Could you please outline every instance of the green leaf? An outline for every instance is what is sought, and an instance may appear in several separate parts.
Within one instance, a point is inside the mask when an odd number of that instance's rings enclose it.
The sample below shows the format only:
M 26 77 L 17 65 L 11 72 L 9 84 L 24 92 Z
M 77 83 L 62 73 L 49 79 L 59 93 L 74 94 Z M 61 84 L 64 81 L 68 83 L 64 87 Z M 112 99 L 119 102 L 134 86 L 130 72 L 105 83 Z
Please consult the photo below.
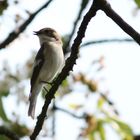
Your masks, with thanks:
M 105 134 L 105 130 L 103 126 L 104 125 L 103 121 L 99 121 L 98 124 L 98 129 L 97 127 L 99 134 L 101 140 L 105 140 L 106 139 Z
M 68 80 L 66 78 L 62 83 L 63 88 L 64 87 L 67 87 L 68 85 Z
M 0 116 L 4 121 L 9 122 L 9 121 L 4 110 L 3 105 L 2 98 L 0 98 Z
M 135 2 L 140 9 L 140 0 L 135 0 Z
M 133 140 L 133 133 L 131 128 L 125 123 L 119 120 L 115 120 L 118 125 L 120 128 L 120 130 L 122 134 L 122 138 L 125 140 Z
M 120 128 L 125 134 L 133 136 L 133 134 L 132 129 L 129 127 L 130 126 L 125 123 L 115 118 L 112 119 L 118 124 Z
M 94 140 L 93 133 L 91 133 L 88 135 L 88 139 L 90 140 Z
M 116 117 L 106 117 L 108 118 L 104 119 L 104 123 L 105 122 L 108 124 L 112 125 L 112 126 L 116 132 L 120 135 L 123 140 L 133 140 L 133 134 L 132 130 L 129 126 L 129 125 L 124 122 L 123 122 Z
M 133 134 L 132 130 L 129 126 L 129 125 L 124 122 L 120 120 L 118 119 L 120 118 L 114 117 L 107 115 L 107 117 L 103 119 L 101 119 L 99 120 L 103 123 L 101 124 L 105 123 L 111 126 L 112 126 L 112 127 L 118 134 L 122 139 L 123 140 L 133 140 Z
M 105 100 L 101 97 L 100 97 L 97 103 L 97 108 L 100 109 L 103 107 Z

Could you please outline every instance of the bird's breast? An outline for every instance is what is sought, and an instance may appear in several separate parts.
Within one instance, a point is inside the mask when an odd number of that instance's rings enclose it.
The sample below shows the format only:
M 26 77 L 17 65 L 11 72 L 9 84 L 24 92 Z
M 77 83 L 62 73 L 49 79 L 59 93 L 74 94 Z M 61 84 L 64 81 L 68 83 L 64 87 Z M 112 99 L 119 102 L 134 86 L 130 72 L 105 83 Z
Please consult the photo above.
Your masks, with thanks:
M 40 78 L 42 81 L 46 81 L 48 82 L 52 81 L 57 74 L 59 72 L 60 72 L 63 66 L 64 62 L 64 58 L 62 48 L 57 47 L 59 46 L 55 47 L 49 47 L 47 46 L 44 50 L 44 63 L 41 70 L 42 72 L 40 74 Z

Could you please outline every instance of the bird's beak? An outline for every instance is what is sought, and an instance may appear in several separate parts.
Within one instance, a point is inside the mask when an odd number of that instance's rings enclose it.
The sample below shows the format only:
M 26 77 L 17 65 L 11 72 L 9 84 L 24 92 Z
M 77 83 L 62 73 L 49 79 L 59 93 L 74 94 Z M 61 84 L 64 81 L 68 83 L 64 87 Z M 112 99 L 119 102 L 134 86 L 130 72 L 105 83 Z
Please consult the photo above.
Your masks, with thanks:
M 33 31 L 34 33 L 34 35 L 39 35 L 40 33 L 40 31 Z

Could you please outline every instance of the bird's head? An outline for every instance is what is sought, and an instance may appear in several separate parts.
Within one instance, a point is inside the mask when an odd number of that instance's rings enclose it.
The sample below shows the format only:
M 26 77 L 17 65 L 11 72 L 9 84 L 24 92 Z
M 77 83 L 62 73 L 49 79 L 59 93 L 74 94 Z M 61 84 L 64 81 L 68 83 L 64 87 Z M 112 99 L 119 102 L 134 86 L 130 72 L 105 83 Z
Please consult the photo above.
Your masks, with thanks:
M 60 36 L 54 29 L 50 28 L 44 28 L 38 31 L 34 31 L 34 35 L 37 35 L 39 37 L 40 41 L 41 44 L 45 42 L 48 43 L 53 43 L 51 42 L 58 44 L 62 44 L 62 41 Z

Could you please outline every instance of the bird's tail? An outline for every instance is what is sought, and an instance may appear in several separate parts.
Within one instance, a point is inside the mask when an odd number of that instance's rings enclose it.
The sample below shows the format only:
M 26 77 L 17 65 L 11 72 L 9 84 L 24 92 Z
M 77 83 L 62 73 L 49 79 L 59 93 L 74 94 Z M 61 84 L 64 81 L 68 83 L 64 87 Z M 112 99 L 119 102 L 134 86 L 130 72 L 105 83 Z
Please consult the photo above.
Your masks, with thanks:
M 31 116 L 32 118 L 33 120 L 35 115 L 35 110 L 36 106 L 37 96 L 33 96 L 31 95 L 29 98 L 30 103 L 28 111 L 28 116 Z M 33 93 L 29 93 L 31 94 Z
M 28 116 L 29 116 L 33 117 L 31 118 L 34 119 L 35 113 L 36 104 L 37 100 L 37 97 L 42 87 L 42 86 L 40 83 L 37 87 L 36 85 L 36 88 L 32 89 L 30 93 L 29 100 L 30 103 L 28 111 Z

